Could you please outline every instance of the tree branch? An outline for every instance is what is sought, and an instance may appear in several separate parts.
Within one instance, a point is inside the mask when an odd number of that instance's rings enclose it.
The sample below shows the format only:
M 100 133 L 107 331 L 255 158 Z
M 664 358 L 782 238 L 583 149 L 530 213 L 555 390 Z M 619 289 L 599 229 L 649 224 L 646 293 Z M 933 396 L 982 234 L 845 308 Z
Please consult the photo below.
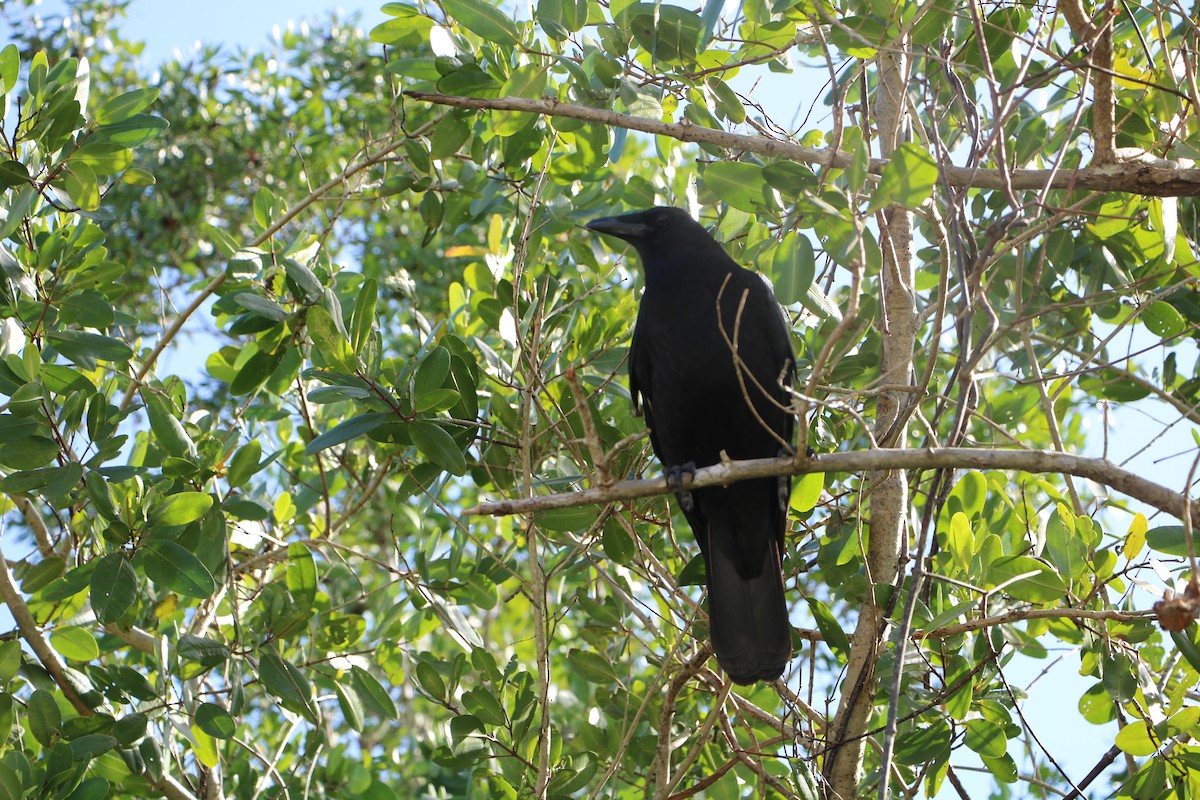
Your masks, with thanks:
M 1107 460 L 1041 450 L 1003 450 L 980 448 L 932 448 L 928 449 L 880 449 L 816 455 L 797 462 L 790 457 L 731 461 L 699 469 L 691 476 L 684 476 L 683 490 L 725 485 L 753 478 L 821 472 L 853 473 L 886 469 L 956 469 L 1011 470 L 1039 474 L 1067 474 L 1092 480 L 1180 519 L 1185 513 L 1185 496 L 1118 466 Z M 596 487 L 570 492 L 483 503 L 465 510 L 463 516 L 480 515 L 503 516 L 596 504 L 605 504 L 671 493 L 665 479 L 661 478 L 618 481 L 608 488 Z M 1193 524 L 1200 524 L 1200 510 L 1192 509 Z
M 1076 169 L 1024 170 L 975 169 L 947 165 L 939 167 L 943 180 L 952 186 L 985 189 L 1011 189 L 1026 190 L 1064 189 L 1124 192 L 1142 195 L 1190 197 L 1200 195 L 1200 169 L 1182 166 L 1177 162 L 1155 158 L 1136 149 L 1117 148 L 1117 162 Z M 460 108 L 516 111 L 567 118 L 670 137 L 680 141 L 707 144 L 803 163 L 849 168 L 854 156 L 836 150 L 808 147 L 788 142 L 728 132 L 686 123 L 665 123 L 658 120 L 556 101 L 513 97 L 491 98 L 466 97 L 408 90 L 405 95 L 417 100 Z M 871 158 L 867 166 L 870 174 L 879 174 L 887 163 L 887 159 Z

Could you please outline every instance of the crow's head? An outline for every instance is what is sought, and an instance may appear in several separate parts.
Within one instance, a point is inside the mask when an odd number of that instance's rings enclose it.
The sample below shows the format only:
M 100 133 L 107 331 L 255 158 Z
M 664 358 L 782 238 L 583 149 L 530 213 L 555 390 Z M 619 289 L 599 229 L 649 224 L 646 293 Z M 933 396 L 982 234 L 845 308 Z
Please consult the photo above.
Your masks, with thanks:
M 701 224 L 680 208 L 662 206 L 615 216 L 596 219 L 586 224 L 587 229 L 622 239 L 634 246 L 640 255 L 648 278 L 660 275 L 678 274 L 680 270 L 693 270 L 700 266 L 728 270 L 732 264 L 725 252 Z

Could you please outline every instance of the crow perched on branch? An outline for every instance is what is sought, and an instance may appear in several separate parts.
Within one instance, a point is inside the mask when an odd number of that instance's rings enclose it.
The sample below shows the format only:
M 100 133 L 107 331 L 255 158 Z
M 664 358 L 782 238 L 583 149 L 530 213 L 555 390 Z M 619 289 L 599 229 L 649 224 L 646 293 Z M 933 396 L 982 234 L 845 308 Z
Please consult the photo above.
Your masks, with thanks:
M 662 207 L 590 221 L 586 228 L 625 240 L 637 248 L 646 280 L 630 351 L 630 383 L 636 409 L 640 398 L 654 450 L 699 543 L 706 565 L 712 645 L 720 666 L 738 685 L 780 678 L 791 656 L 791 635 L 781 570 L 790 477 L 753 479 L 723 487 L 683 490 L 683 475 L 726 458 L 736 460 L 775 456 L 792 451 L 794 419 L 788 407 L 795 360 L 785 316 L 762 277 L 737 265 L 699 223 L 679 208 Z

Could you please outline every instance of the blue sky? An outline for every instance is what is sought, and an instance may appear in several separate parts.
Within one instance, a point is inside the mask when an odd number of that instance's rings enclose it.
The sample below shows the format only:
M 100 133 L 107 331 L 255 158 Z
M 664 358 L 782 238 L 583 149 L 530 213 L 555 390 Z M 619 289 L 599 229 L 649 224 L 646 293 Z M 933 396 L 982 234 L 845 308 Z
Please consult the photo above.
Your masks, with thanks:
M 369 28 L 387 18 L 380 11 L 383 0 L 364 2 L 325 0 L 208 0 L 204 2 L 175 2 L 171 0 L 136 0 L 129 6 L 127 18 L 119 26 L 127 37 L 147 42 L 145 57 L 152 65 L 171 57 L 176 48 L 186 54 L 198 40 L 210 44 L 249 45 L 266 44 L 275 25 L 282 27 L 292 20 L 324 19 L 334 10 L 342 13 L 359 12 L 362 26 Z M 65 4 L 60 0 L 45 0 L 39 8 L 45 17 L 60 12 Z

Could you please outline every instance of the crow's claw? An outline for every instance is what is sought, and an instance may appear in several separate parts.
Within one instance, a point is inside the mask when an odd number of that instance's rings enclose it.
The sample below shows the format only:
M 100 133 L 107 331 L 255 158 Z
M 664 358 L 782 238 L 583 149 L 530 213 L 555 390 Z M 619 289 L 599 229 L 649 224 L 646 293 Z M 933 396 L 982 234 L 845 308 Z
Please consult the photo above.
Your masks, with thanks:
M 694 502 L 690 491 L 683 490 L 684 476 L 693 476 L 696 470 L 695 462 L 688 462 L 684 464 L 665 468 L 664 474 L 668 487 L 674 491 L 682 509 L 686 512 L 690 512 L 694 507 Z

